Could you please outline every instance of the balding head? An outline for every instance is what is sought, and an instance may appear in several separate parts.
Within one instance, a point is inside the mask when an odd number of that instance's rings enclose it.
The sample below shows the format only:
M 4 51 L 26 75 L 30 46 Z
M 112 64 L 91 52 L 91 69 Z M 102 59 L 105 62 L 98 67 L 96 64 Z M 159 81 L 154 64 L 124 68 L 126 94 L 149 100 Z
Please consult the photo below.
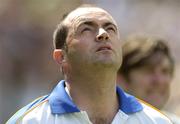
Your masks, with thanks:
M 81 20 L 77 20 L 80 18 L 85 20 L 84 21 L 88 20 L 89 18 L 88 19 L 88 14 L 93 13 L 95 13 L 95 15 L 103 16 L 103 14 L 106 15 L 108 15 L 111 21 L 116 25 L 117 25 L 113 18 L 112 17 L 108 12 L 103 9 L 96 6 L 90 5 L 82 5 L 77 8 L 71 11 L 70 13 L 66 14 L 65 15 L 63 19 L 58 25 L 55 31 L 54 30 L 53 41 L 55 49 L 61 49 L 65 48 L 66 40 L 68 33 L 69 35 L 70 29 L 71 28 L 72 28 L 71 32 L 72 31 L 78 26 L 78 21 L 80 21 Z

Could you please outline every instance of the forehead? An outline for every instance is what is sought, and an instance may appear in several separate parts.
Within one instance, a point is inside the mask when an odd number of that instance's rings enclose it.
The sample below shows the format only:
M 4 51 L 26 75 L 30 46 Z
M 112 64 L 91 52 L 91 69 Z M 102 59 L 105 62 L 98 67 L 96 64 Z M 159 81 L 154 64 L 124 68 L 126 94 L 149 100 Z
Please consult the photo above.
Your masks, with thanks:
M 93 20 L 106 21 L 110 22 L 116 25 L 117 25 L 115 21 L 109 13 L 102 9 L 97 7 L 82 7 L 84 8 L 79 8 L 73 11 L 68 15 L 64 21 L 65 24 L 70 25 L 76 23 L 76 24 L 82 22 L 89 21 Z

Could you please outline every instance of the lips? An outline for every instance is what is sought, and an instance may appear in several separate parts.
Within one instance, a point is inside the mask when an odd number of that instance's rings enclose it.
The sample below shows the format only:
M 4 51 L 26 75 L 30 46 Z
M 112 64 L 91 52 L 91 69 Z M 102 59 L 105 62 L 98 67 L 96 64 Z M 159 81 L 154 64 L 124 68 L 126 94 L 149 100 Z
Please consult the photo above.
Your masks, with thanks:
M 97 50 L 97 52 L 101 51 L 112 50 L 111 46 L 107 45 L 103 45 L 105 46 L 100 46 Z

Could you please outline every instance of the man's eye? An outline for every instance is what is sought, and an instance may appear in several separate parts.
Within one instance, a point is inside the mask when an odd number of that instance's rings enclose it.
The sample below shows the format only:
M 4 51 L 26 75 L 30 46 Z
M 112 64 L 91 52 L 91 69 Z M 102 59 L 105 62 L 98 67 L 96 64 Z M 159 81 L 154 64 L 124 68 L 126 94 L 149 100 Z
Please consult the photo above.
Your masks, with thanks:
M 91 29 L 89 28 L 85 28 L 81 31 L 82 33 L 86 31 L 91 31 Z
M 113 27 L 109 27 L 105 30 L 110 31 L 116 32 L 116 31 Z

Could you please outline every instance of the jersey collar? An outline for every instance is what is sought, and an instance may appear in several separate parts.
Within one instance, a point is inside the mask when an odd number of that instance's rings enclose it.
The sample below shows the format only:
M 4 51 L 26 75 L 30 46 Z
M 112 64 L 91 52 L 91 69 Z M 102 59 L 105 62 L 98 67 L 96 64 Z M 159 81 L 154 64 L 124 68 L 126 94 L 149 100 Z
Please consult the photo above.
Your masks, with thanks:
M 58 83 L 58 84 L 51 93 L 48 98 L 49 100 L 51 110 L 53 114 L 62 114 L 67 113 L 80 112 L 80 110 L 73 102 L 70 97 L 67 93 L 65 89 L 65 81 L 63 80 Z M 119 97 L 119 102 L 120 104 L 119 109 L 125 113 L 128 114 L 134 113 L 142 110 L 143 108 L 141 104 L 139 103 L 135 97 L 128 94 L 124 92 L 121 88 L 117 87 L 116 89 Z

